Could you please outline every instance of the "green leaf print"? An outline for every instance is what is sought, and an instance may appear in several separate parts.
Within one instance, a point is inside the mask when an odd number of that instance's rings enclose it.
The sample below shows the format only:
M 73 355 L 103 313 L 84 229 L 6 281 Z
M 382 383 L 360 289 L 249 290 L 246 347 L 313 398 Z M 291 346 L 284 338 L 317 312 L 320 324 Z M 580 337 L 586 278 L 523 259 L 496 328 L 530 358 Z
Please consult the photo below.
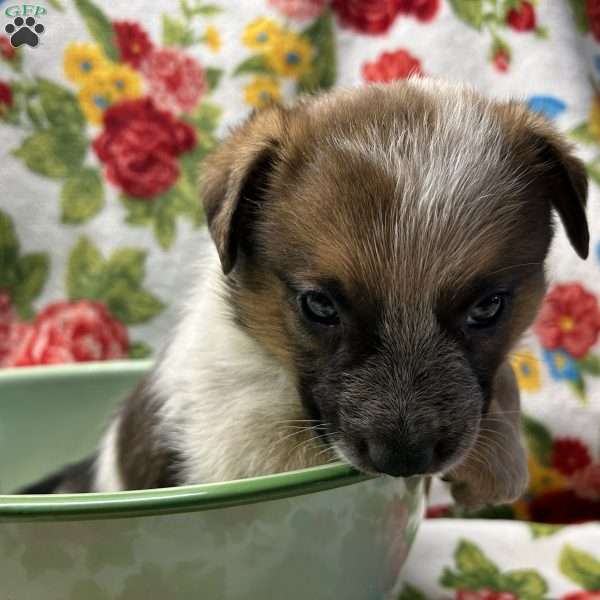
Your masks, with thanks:
M 141 284 L 145 275 L 145 268 L 146 252 L 142 250 L 134 248 L 120 248 L 114 252 L 108 260 L 104 269 L 106 277 L 110 280 L 123 280 L 133 287 L 139 287 Z
M 189 219 L 192 223 L 194 227 L 198 227 L 205 222 L 203 207 L 199 196 L 197 183 L 199 174 L 198 166 L 206 153 L 203 148 L 196 148 L 194 151 L 183 156 L 181 160 L 181 176 L 173 190 L 171 201 L 175 212 L 180 215 Z
M 446 587 L 455 588 L 462 588 L 472 590 L 476 590 L 486 587 L 493 589 L 499 589 L 501 577 L 498 567 L 488 559 L 480 549 L 474 544 L 466 540 L 460 540 L 454 553 L 455 565 L 458 570 L 454 571 L 445 567 L 439 582 Z
M 176 213 L 189 219 L 195 228 L 199 226 L 204 222 L 204 213 L 198 196 L 193 187 L 186 185 L 186 181 L 182 181 L 175 188 L 171 197 L 173 209 Z
M 206 102 L 202 102 L 195 111 L 185 119 L 198 130 L 201 138 L 207 133 L 212 134 L 215 129 L 218 125 L 219 120 L 222 114 L 222 109 L 217 105 Z
M 42 109 L 36 101 L 30 99 L 25 102 L 25 112 L 27 116 L 32 124 L 36 129 L 41 129 L 46 126 L 45 117 Z
M 108 58 L 116 62 L 119 58 L 119 54 L 114 44 L 114 34 L 111 22 L 97 6 L 90 0 L 75 0 L 75 5 L 82 17 L 90 34 L 100 45 Z
M 143 323 L 150 320 L 160 313 L 164 308 L 164 304 L 150 293 L 141 289 L 133 289 L 120 281 L 115 283 L 110 287 L 104 299 L 110 312 L 122 322 L 129 325 L 134 324 Z
M 146 253 L 141 249 L 123 247 L 116 250 L 106 259 L 87 237 L 81 237 L 71 252 L 68 263 L 67 286 L 68 295 L 71 300 L 86 298 L 103 302 L 114 316 L 127 325 L 145 322 L 153 318 L 164 309 L 164 304 L 155 296 L 141 287 L 145 272 Z
M 465 540 L 461 540 L 454 554 L 456 564 L 459 570 L 465 573 L 473 573 L 488 574 L 495 577 L 499 572 L 498 567 L 488 559 L 480 549 L 474 544 Z
M 300 78 L 298 92 L 314 92 L 320 89 L 324 90 L 330 88 L 335 83 L 336 71 L 336 50 L 334 32 L 333 19 L 330 11 L 326 11 L 307 28 L 301 33 L 311 41 L 315 53 L 310 69 Z
M 553 443 L 551 434 L 542 423 L 524 414 L 521 419 L 523 430 L 525 435 L 528 448 L 531 453 L 541 465 L 548 466 L 550 463 Z
M 16 264 L 19 251 L 19 245 L 13 223 L 8 215 L 0 211 L 0 289 L 10 288 L 14 283 L 17 277 L 16 270 Z
M 211 92 L 217 87 L 220 80 L 223 74 L 223 71 L 224 70 L 212 67 L 208 67 L 205 71 L 208 87 L 208 91 Z
M 530 569 L 515 570 L 502 573 L 496 565 L 488 559 L 476 545 L 466 540 L 461 540 L 454 554 L 456 571 L 449 568 L 445 568 L 439 581 L 444 587 L 474 591 L 485 589 L 501 592 L 510 592 L 522 600 L 544 600 L 548 589 L 547 584 L 540 574 Z
M 578 360 L 577 363 L 581 371 L 588 373 L 595 376 L 600 376 L 600 357 L 596 355 L 592 354 L 588 354 L 585 358 Z
M 197 15 L 208 16 L 213 16 L 222 12 L 224 10 L 217 5 L 211 4 L 207 4 L 205 5 L 197 1 L 191 6 L 187 0 L 181 0 L 180 5 L 182 12 L 188 19 Z
M 600 185 L 600 165 L 597 161 L 593 161 L 593 162 L 586 164 L 586 169 L 589 176 L 593 180 L 596 185 Z
M 579 550 L 569 545 L 565 545 L 560 555 L 559 564 L 560 571 L 567 577 L 585 589 L 595 591 L 600 590 L 600 556 L 596 558 L 587 552 Z
M 58 84 L 40 77 L 37 81 L 37 89 L 41 106 L 45 116 L 49 124 L 54 127 L 69 131 L 73 131 L 75 135 L 83 135 L 83 130 L 85 126 L 85 118 L 80 108 L 78 100 L 70 90 Z
M 195 227 L 199 226 L 204 220 L 201 204 L 194 186 L 188 181 L 183 170 L 180 178 L 176 184 L 169 190 L 156 198 L 151 203 L 121 196 L 121 201 L 128 212 L 126 222 L 139 226 L 149 225 L 153 229 L 157 242 L 163 250 L 168 250 L 176 240 L 177 229 L 176 216 L 182 216 L 190 220 Z
M 426 596 L 419 590 L 415 587 L 408 584 L 404 584 L 402 589 L 399 595 L 396 600 L 428 600 L 427 596 Z
M 104 259 L 99 251 L 87 237 L 81 237 L 72 250 L 70 254 L 68 262 L 67 285 L 67 291 L 70 299 L 75 300 L 83 298 L 98 299 L 103 285 Z
M 568 132 L 568 135 L 577 141 L 586 144 L 598 144 L 598 140 L 590 128 L 588 122 L 583 122 Z
M 151 347 L 143 342 L 134 342 L 129 345 L 128 352 L 128 358 L 133 359 L 143 359 L 151 356 L 153 351 Z
M 47 253 L 33 253 L 20 255 L 18 238 L 11 217 L 0 210 L 0 290 L 5 290 L 9 292 L 11 299 L 21 319 L 31 319 L 34 315 L 32 304 L 33 300 L 40 294 L 47 279 L 49 270 L 49 259 Z
M 585 380 L 581 376 L 580 378 L 568 382 L 572 390 L 579 400 L 581 404 L 587 404 L 587 388 Z
M 483 0 L 450 0 L 451 7 L 458 18 L 477 30 L 481 29 L 483 13 Z
M 49 270 L 49 259 L 46 253 L 30 253 L 19 258 L 17 262 L 17 281 L 13 289 L 12 295 L 12 299 L 21 317 L 25 319 L 30 319 L 35 315 L 31 304 L 34 299 L 40 294 L 47 279 Z
M 551 536 L 562 530 L 564 526 L 542 523 L 527 523 L 528 526 L 534 539 Z
M 509 571 L 502 576 L 501 590 L 511 592 L 521 600 L 542 600 L 548 590 L 545 580 L 535 571 L 529 569 L 525 570 Z
M 132 198 L 122 193 L 120 200 L 124 207 L 127 213 L 126 222 L 133 225 L 145 225 L 152 224 L 154 217 L 154 207 L 152 202 L 141 201 L 136 198 Z
M 269 65 L 266 56 L 258 54 L 250 57 L 239 64 L 232 74 L 235 76 L 249 73 L 270 74 L 274 74 L 273 70 Z
M 585 4 L 586 0 L 569 0 L 572 10 L 574 19 L 576 26 L 579 31 L 584 33 L 589 30 L 589 25 L 586 10 Z
M 14 156 L 22 160 L 31 171 L 52 178 L 62 178 L 79 169 L 87 152 L 87 141 L 82 137 L 70 135 L 66 132 L 56 129 L 39 130 L 25 138 L 20 147 L 12 152 Z
M 70 175 L 64 182 L 61 192 L 62 222 L 68 224 L 80 224 L 87 221 L 98 213 L 104 207 L 104 190 L 101 176 L 97 169 L 89 168 L 84 168 Z
M 154 232 L 157 240 L 162 249 L 165 250 L 169 249 L 172 245 L 176 236 L 176 228 L 175 213 L 168 204 L 171 198 L 163 202 L 160 208 L 156 213 L 156 217 L 154 221 Z
M 162 38 L 163 45 L 168 46 L 173 46 L 188 47 L 195 43 L 196 39 L 192 28 L 184 21 L 172 17 L 163 13 L 162 22 L 163 29 Z

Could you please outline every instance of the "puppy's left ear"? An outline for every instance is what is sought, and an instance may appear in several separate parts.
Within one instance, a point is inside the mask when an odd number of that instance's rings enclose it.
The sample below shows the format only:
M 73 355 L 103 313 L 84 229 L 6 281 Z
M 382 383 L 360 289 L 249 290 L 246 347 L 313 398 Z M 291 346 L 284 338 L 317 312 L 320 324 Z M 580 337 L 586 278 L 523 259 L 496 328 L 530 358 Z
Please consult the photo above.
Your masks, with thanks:
M 224 273 L 228 274 L 233 268 L 237 260 L 240 248 L 251 253 L 252 239 L 252 223 L 260 211 L 268 189 L 271 173 L 278 159 L 283 128 L 283 109 L 273 106 L 251 116 L 247 121 L 232 132 L 218 149 L 203 162 L 201 178 L 202 199 L 210 234 L 216 246 Z
M 528 129 L 528 145 L 533 148 L 536 155 L 536 162 L 541 166 L 543 178 L 550 193 L 550 199 L 562 222 L 571 244 L 579 256 L 584 259 L 588 257 L 590 235 L 585 211 L 586 207 L 588 190 L 588 179 L 584 163 L 574 155 L 572 147 L 564 139 L 543 117 L 534 116 L 532 125 Z

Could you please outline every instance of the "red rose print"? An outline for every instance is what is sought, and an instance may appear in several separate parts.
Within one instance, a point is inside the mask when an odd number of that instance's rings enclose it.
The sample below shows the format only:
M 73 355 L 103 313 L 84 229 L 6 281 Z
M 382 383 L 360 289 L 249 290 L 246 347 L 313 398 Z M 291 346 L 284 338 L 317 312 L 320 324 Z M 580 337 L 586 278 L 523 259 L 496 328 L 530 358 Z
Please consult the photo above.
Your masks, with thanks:
M 500 49 L 495 52 L 493 56 L 492 61 L 497 70 L 504 73 L 504 72 L 508 71 L 510 63 L 510 56 L 504 49 Z
M 536 17 L 534 7 L 529 2 L 525 1 L 521 3 L 520 8 L 513 8 L 507 12 L 506 21 L 510 27 L 517 31 L 525 32 L 534 30 L 536 26 Z
M 558 491 L 551 491 L 536 497 L 531 502 L 529 508 L 530 516 L 530 520 L 536 522 L 555 524 L 566 524 L 586 522 L 600 519 L 600 501 L 594 501 L 584 498 L 579 497 L 573 490 L 560 490 Z
M 432 20 L 438 12 L 440 0 L 398 0 L 399 4 L 399 10 L 401 13 L 415 16 L 419 21 L 426 22 Z
M 269 0 L 269 4 L 280 11 L 284 15 L 289 18 L 297 20 L 304 20 L 313 19 L 319 16 L 324 10 L 328 0 Z
M 364 64 L 362 68 L 363 77 L 366 81 L 373 82 L 388 82 L 409 77 L 411 75 L 423 75 L 420 61 L 404 49 L 400 49 L 394 52 L 383 52 L 377 60 L 373 62 Z
M 9 85 L 1 81 L 0 82 L 0 115 L 3 107 L 8 107 L 12 106 L 13 102 L 13 96 L 12 91 Z
M 600 500 L 600 464 L 587 465 L 588 466 L 574 474 L 572 480 L 573 488 L 575 492 L 579 497 L 591 500 Z
M 426 518 L 442 518 L 446 516 L 450 511 L 450 505 L 435 505 L 427 508 L 426 513 Z
M 588 292 L 578 283 L 556 285 L 546 296 L 534 328 L 544 347 L 550 350 L 562 349 L 576 358 L 582 358 L 597 341 L 600 330 L 600 312 L 597 299 L 594 295 Z
M 589 27 L 592 34 L 596 41 L 600 42 L 600 0 L 586 0 L 586 4 L 585 7 L 588 20 Z
M 153 51 L 142 64 L 141 70 L 147 79 L 150 95 L 159 109 L 166 110 L 176 114 L 192 111 L 205 91 L 207 86 L 204 70 L 196 60 L 176 49 L 168 48 Z
M 551 456 L 551 465 L 562 474 L 568 476 L 585 467 L 591 463 L 591 458 L 587 449 L 583 443 L 575 438 L 568 438 L 558 438 L 554 441 Z
M 0 35 L 0 54 L 4 59 L 8 60 L 12 60 L 16 54 L 16 50 L 11 44 L 8 37 L 4 35 Z
M 104 112 L 104 130 L 94 141 L 92 145 L 99 159 L 104 163 L 106 176 L 109 181 L 134 197 L 150 199 L 170 188 L 177 179 L 180 170 L 176 160 L 178 155 L 193 148 L 196 142 L 195 131 L 187 124 L 177 119 L 167 112 L 159 110 L 155 107 L 151 99 L 146 98 L 116 103 Z
M 153 49 L 153 45 L 148 35 L 137 23 L 128 21 L 116 21 L 112 23 L 115 34 L 115 39 L 118 50 L 119 50 L 120 60 L 137 69 Z
M 101 303 L 87 300 L 80 300 L 75 302 L 55 302 L 45 307 L 37 316 L 19 348 L 12 358 L 12 366 L 25 366 L 126 358 L 129 343 L 126 327 L 109 314 L 105 306 Z
M 600 590 L 593 591 L 579 591 L 568 594 L 564 596 L 559 600 L 600 600 Z
M 389 29 L 396 18 L 399 12 L 398 0 L 333 0 L 332 8 L 337 14 L 342 24 L 365 34 L 383 34 Z
M 477 591 L 457 590 L 455 600 L 519 600 L 518 597 L 509 592 L 498 592 L 485 588 Z

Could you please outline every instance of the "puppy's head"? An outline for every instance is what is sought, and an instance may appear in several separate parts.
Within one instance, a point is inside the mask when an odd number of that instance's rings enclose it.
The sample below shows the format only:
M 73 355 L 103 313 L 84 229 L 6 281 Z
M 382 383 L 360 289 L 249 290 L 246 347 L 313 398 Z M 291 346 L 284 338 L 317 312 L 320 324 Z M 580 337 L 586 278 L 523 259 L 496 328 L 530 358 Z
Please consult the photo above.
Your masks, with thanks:
M 229 137 L 219 151 L 205 163 L 203 200 L 209 225 L 228 284 L 228 301 L 239 324 L 284 364 L 295 379 L 308 416 L 318 422 L 327 440 L 345 459 L 363 471 L 405 476 L 444 470 L 457 463 L 472 446 L 488 404 L 496 371 L 515 342 L 532 321 L 545 291 L 543 262 L 553 234 L 553 211 L 557 213 L 576 252 L 585 259 L 589 238 L 585 214 L 587 186 L 584 168 L 550 124 L 516 104 L 491 101 L 463 88 L 429 81 L 414 81 L 340 92 L 304 101 L 291 108 L 271 108 L 255 115 Z

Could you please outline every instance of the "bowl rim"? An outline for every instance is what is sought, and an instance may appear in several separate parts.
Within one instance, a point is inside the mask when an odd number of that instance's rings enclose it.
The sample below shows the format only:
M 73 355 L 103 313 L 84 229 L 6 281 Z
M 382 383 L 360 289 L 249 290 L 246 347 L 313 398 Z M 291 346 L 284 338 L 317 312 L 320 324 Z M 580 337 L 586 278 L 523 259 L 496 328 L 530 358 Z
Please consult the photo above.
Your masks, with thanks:
M 342 463 L 327 465 L 245 479 L 178 487 L 106 493 L 35 495 L 12 495 L 0 494 L 0 522 L 19 520 L 80 520 L 139 516 L 198 511 L 236 506 L 303 495 L 359 483 L 373 478 Z M 143 375 L 152 365 L 152 360 L 124 360 L 43 366 L 0 369 L 0 385 L 49 380 L 68 380 L 119 375 Z

